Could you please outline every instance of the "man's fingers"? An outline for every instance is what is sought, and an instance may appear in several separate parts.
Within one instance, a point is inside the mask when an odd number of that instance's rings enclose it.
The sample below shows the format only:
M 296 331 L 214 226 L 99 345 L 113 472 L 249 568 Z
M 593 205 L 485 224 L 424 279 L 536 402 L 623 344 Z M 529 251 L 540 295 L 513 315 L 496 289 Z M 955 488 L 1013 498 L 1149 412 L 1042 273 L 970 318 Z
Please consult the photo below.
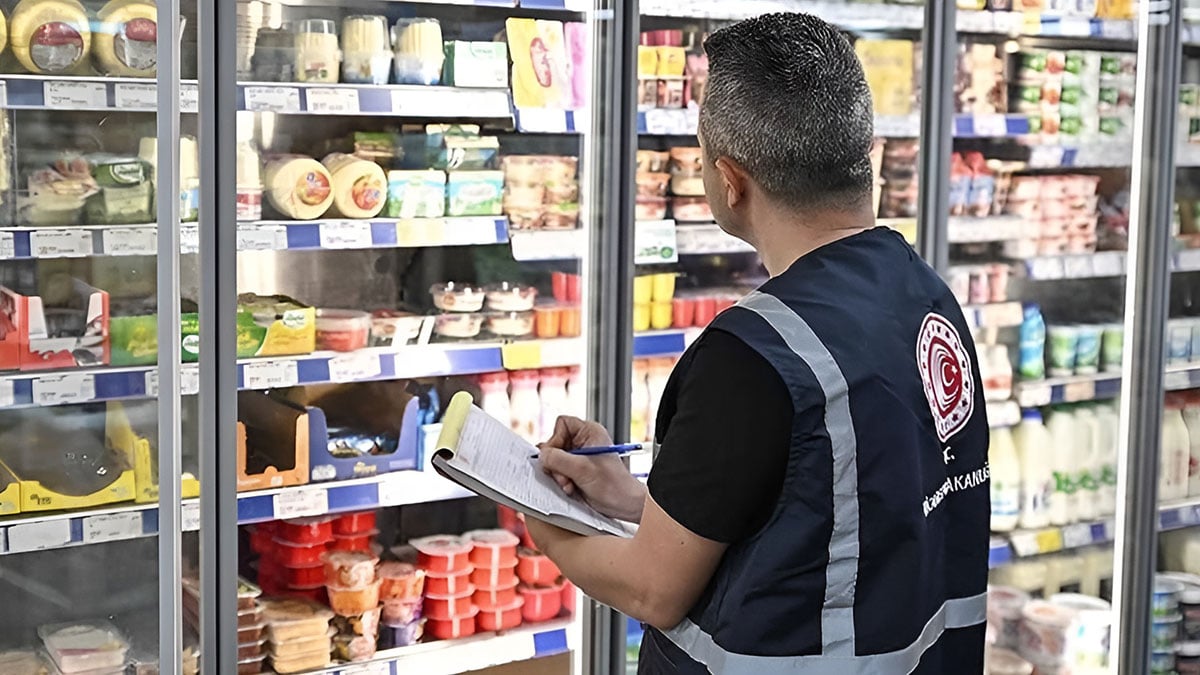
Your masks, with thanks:
M 586 482 L 586 478 L 596 469 L 587 457 L 577 456 L 554 447 L 542 447 L 540 455 L 540 461 L 544 469 L 548 470 L 553 475 L 562 476 L 575 483 Z
M 564 448 L 569 448 L 573 447 L 574 436 L 584 423 L 583 421 L 573 417 L 567 416 L 559 416 L 556 420 L 553 432 L 550 439 L 545 444 L 553 447 Z

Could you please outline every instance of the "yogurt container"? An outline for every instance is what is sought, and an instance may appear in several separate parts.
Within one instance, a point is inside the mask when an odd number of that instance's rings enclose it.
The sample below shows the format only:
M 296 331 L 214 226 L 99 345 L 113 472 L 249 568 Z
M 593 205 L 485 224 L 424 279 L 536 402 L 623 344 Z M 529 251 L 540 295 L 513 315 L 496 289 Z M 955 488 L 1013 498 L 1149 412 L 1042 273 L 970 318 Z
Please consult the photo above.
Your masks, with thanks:
M 1178 616 L 1180 598 L 1185 589 L 1185 585 L 1178 581 L 1160 576 L 1156 576 L 1153 589 L 1152 604 L 1152 616 L 1157 620 L 1164 617 Z
M 1074 375 L 1076 362 L 1079 333 L 1077 326 L 1069 325 L 1048 325 L 1047 330 L 1047 360 L 1049 368 L 1049 375 L 1057 377 Z
M 1179 638 L 1182 621 L 1182 616 L 1177 614 L 1165 617 L 1156 617 L 1152 623 L 1151 632 L 1151 644 L 1154 651 L 1159 652 L 1172 651 L 1176 642 Z
M 995 644 L 999 647 L 1014 649 L 1018 647 L 1023 608 L 1030 600 L 1030 596 L 1025 592 L 1015 588 L 1003 586 L 992 586 L 988 589 L 987 612 L 987 621 L 993 626 L 995 634 Z
M 1019 652 L 1022 657 L 1039 668 L 1054 668 L 1066 664 L 1068 633 L 1078 613 L 1073 609 L 1042 600 L 1035 600 L 1028 603 L 1023 610 L 1019 636 Z
M 1111 605 L 1104 600 L 1081 594 L 1056 594 L 1049 599 L 1054 604 L 1077 612 L 1067 636 L 1067 662 L 1071 667 L 1100 668 L 1106 665 L 1108 661 L 1112 615 Z

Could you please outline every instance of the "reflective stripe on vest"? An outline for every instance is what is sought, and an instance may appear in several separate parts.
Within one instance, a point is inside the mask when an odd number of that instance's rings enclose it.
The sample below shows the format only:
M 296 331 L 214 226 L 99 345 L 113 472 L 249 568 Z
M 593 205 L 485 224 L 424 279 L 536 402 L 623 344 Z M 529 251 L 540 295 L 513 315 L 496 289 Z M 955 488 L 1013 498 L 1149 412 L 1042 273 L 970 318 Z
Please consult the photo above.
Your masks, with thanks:
M 717 645 L 713 638 L 689 619 L 664 634 L 692 658 L 705 665 L 713 675 L 846 675 L 893 675 L 910 673 L 916 668 L 925 652 L 936 643 L 945 630 L 963 628 L 978 625 L 986 620 L 987 592 L 972 597 L 947 600 L 927 623 L 916 641 L 902 649 L 888 653 L 867 655 L 757 656 L 729 652 Z
M 759 314 L 780 336 L 794 353 L 808 365 L 819 383 L 825 398 L 824 422 L 831 443 L 833 468 L 833 525 L 828 549 L 829 557 L 821 619 L 822 654 L 827 656 L 850 657 L 855 654 L 854 611 L 859 553 L 859 526 L 857 442 L 850 411 L 848 383 L 833 356 L 805 320 L 776 297 L 755 290 L 744 298 L 738 305 Z

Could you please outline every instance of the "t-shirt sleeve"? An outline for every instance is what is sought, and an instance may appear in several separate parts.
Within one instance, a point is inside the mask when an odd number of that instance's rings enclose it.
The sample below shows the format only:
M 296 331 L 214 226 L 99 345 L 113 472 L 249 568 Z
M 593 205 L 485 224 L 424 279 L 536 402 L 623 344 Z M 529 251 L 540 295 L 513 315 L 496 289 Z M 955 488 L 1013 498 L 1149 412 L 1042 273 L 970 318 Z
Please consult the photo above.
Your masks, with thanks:
M 659 453 L 648 479 L 650 495 L 669 516 L 692 532 L 707 539 L 732 544 L 752 536 L 767 523 L 779 499 L 788 462 L 793 414 L 792 398 L 780 375 L 760 354 L 732 334 L 711 329 L 697 342 L 691 363 L 681 380 L 673 414 L 660 441 Z

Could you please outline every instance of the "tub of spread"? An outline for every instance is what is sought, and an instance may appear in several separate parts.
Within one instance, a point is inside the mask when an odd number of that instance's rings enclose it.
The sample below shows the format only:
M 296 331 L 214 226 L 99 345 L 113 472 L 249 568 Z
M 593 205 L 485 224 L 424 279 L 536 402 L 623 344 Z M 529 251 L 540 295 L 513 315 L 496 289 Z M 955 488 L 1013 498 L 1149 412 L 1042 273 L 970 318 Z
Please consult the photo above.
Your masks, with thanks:
M 1004 586 L 990 586 L 988 590 L 987 609 L 987 620 L 995 629 L 996 645 L 1000 647 L 1016 648 L 1019 643 L 1019 633 L 1023 609 L 1030 599 L 1028 594 L 1018 589 Z
M 362 311 L 341 309 L 317 309 L 315 314 L 316 346 L 318 350 L 346 352 L 367 348 L 372 322 L 370 314 Z
M 522 622 L 522 609 L 525 601 L 520 597 L 516 597 L 505 605 L 491 608 L 492 609 L 479 608 L 476 621 L 479 628 L 486 631 L 499 631 L 508 630 L 519 626 Z
M 379 561 L 379 557 L 370 553 L 358 551 L 331 551 L 324 554 L 321 561 L 324 566 L 325 583 L 346 588 L 360 588 L 373 583 L 376 579 L 376 567 Z
M 1019 635 L 1019 654 L 1037 667 L 1053 668 L 1064 664 L 1067 652 L 1067 639 L 1068 633 L 1076 617 L 1076 612 L 1072 609 L 1040 600 L 1034 600 L 1024 606 Z
M 393 561 L 381 564 L 378 569 L 378 575 L 382 581 L 381 596 L 382 600 L 415 600 L 420 598 L 424 591 L 425 581 L 425 573 L 411 564 Z
M 448 535 L 438 535 L 411 540 L 410 544 L 418 551 L 417 567 L 438 575 L 446 575 L 471 570 L 470 556 L 472 545 L 460 537 Z
M 510 312 L 489 312 L 486 316 L 487 329 L 491 334 L 502 337 L 525 337 L 533 334 L 535 318 L 534 311 L 512 311 Z
M 507 282 L 489 285 L 485 289 L 486 305 L 489 310 L 500 312 L 525 312 L 533 309 L 537 296 L 537 289 L 531 286 Z
M 448 313 L 435 316 L 435 332 L 442 337 L 456 339 L 468 339 L 476 337 L 480 334 L 484 323 L 485 315 L 478 313 Z
M 469 284 L 454 282 L 449 282 L 431 285 L 430 292 L 433 304 L 437 309 L 447 312 L 459 312 L 470 313 L 479 312 L 483 307 L 485 299 L 485 294 L 483 290 Z

